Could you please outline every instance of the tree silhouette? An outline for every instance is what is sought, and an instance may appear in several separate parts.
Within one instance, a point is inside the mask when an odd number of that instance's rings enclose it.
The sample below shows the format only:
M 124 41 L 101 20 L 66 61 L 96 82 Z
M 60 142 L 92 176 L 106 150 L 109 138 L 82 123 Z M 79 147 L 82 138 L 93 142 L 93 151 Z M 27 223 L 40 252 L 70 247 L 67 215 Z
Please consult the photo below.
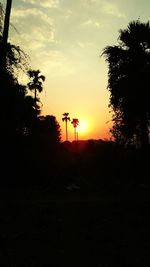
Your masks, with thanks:
M 1 140 L 14 137 L 20 135 L 18 136 L 24 135 L 24 131 L 28 129 L 28 133 L 30 133 L 33 126 L 33 123 L 36 119 L 36 113 L 34 107 L 34 98 L 28 95 L 27 87 L 24 85 L 19 84 L 17 80 L 9 73 L 5 72 L 5 79 L 3 83 L 3 87 L 0 88 L 0 97 L 1 101 L 0 110 L 1 117 L 0 132 Z
M 1 2 L 0 4 L 0 32 L 1 36 L 3 32 L 3 28 L 4 14 L 5 16 L 3 6 Z
M 18 46 L 15 45 L 8 42 L 9 27 L 10 21 L 10 16 L 11 10 L 12 0 L 7 0 L 6 8 L 6 12 L 4 12 L 2 4 L 0 4 L 0 60 L 0 73 L 3 77 L 4 78 L 0 80 L 1 84 L 1 88 L 2 87 L 2 83 L 5 79 L 5 73 L 7 77 L 6 72 L 14 76 L 17 80 L 18 75 L 16 75 L 16 71 L 20 70 L 27 71 L 29 67 L 28 63 L 29 59 L 28 55 Z
M 149 88 L 150 80 L 150 26 L 149 22 L 143 23 L 138 20 L 136 21 L 130 22 L 127 28 L 119 31 L 119 45 L 115 46 L 108 46 L 104 49 L 103 54 L 106 58 L 109 67 L 108 76 L 108 89 L 110 92 L 110 106 L 114 112 L 113 119 L 114 124 L 111 131 L 116 140 L 125 144 L 132 143 L 140 144 L 143 147 L 147 146 L 149 142 L 149 138 L 148 134 L 150 118 L 150 92 Z
M 6 9 L 4 23 L 4 28 L 2 37 L 1 48 L 1 70 L 2 72 L 5 71 L 6 67 L 6 60 L 7 48 L 8 36 L 9 28 L 10 20 L 10 16 L 11 10 L 12 0 L 7 0 L 6 5 Z
M 34 91 L 35 107 L 36 110 L 37 108 L 37 91 L 40 92 L 42 92 L 43 88 L 43 83 L 45 80 L 45 76 L 41 75 L 39 70 L 29 70 L 28 73 L 28 75 L 31 81 L 28 84 L 29 89 L 32 91 Z
M 28 56 L 22 51 L 20 47 L 15 45 L 8 42 L 8 37 L 10 14 L 12 1 L 7 1 L 6 10 L 5 13 L 1 4 L 0 7 L 0 24 L 3 25 L 4 23 L 4 30 L 2 26 L 0 28 L 0 59 L 1 57 L 0 66 L 0 95 L 1 103 L 0 107 L 1 121 L 0 129 L 1 141 L 12 138 L 19 134 L 20 135 L 24 135 L 24 130 L 27 126 L 31 126 L 30 122 L 33 117 L 35 118 L 35 114 L 33 106 L 33 100 L 28 102 L 29 98 L 27 95 L 27 89 L 26 85 L 20 84 L 18 80 L 19 74 L 18 76 L 20 70 L 26 71 L 28 68 Z
M 44 139 L 50 143 L 54 145 L 60 142 L 61 138 L 61 131 L 59 123 L 57 121 L 55 116 L 51 115 L 47 115 L 45 116 L 40 116 L 39 119 L 39 126 L 40 124 L 39 131 L 41 136 L 43 136 L 43 140 Z
M 62 121 L 65 121 L 66 129 L 66 141 L 68 141 L 68 133 L 67 124 L 69 120 L 70 122 L 70 117 L 68 117 L 69 115 L 69 113 L 63 113 L 63 116 Z
M 77 131 L 76 130 L 79 123 L 79 120 L 77 118 L 73 118 L 71 122 L 73 125 L 74 129 L 74 133 L 75 141 L 77 141 Z

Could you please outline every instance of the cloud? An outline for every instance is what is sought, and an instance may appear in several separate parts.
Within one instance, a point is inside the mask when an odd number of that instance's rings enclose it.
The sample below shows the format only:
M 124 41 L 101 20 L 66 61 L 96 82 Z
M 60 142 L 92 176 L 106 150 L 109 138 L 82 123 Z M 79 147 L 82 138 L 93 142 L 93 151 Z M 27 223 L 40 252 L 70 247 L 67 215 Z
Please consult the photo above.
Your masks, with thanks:
M 47 51 L 41 50 L 41 52 L 38 56 L 37 60 L 38 64 L 45 74 L 46 75 L 48 75 L 48 78 L 57 77 L 67 77 L 72 74 L 73 74 L 75 70 L 74 67 L 67 56 L 65 56 L 63 52 L 58 50 L 49 50 Z M 44 59 L 44 60 L 41 59 L 45 58 Z
M 82 26 L 90 26 L 94 27 L 99 28 L 101 27 L 100 23 L 98 21 L 91 19 L 89 19 L 82 23 Z
M 50 24 L 52 23 L 52 21 L 50 17 L 45 14 L 47 13 L 45 13 L 40 10 L 36 8 L 25 8 L 27 9 L 21 8 L 16 8 L 18 7 L 12 9 L 12 11 L 11 16 L 14 21 L 15 19 L 15 22 L 19 22 L 19 21 L 21 22 L 20 18 L 21 19 L 25 18 L 26 19 L 31 18 L 31 15 L 33 20 L 36 16 L 36 19 L 42 20 L 47 23 Z
M 30 0 L 30 4 L 39 6 L 45 8 L 57 8 L 59 4 L 59 0 Z M 27 0 L 21 0 L 24 2 L 29 4 L 29 1 Z
M 12 9 L 12 22 L 15 26 L 20 34 L 16 36 L 16 32 L 11 35 L 14 40 L 21 39 L 24 46 L 26 46 L 30 49 L 38 49 L 38 48 L 46 46 L 51 43 L 55 42 L 55 30 L 54 26 L 53 21 L 47 14 L 38 9 L 34 8 L 20 9 L 22 8 L 14 8 L 16 9 Z
M 109 2 L 103 2 L 102 5 L 101 10 L 104 14 L 108 15 L 112 15 L 113 16 L 122 18 L 125 17 L 125 14 L 120 11 L 118 7 L 114 4 Z
M 85 48 L 85 44 L 83 42 L 79 41 L 78 43 L 77 41 L 77 45 L 81 48 Z
M 99 0 L 82 0 L 83 5 L 88 6 L 90 6 L 99 2 Z
M 84 47 L 84 49 L 88 48 L 89 50 L 89 47 L 93 47 L 95 45 L 91 42 L 84 42 L 78 41 L 77 44 L 79 48 L 83 49 Z
M 64 60 L 65 58 L 63 53 L 61 51 L 57 50 L 51 50 L 47 51 L 43 50 L 41 52 L 41 56 L 45 58 L 47 58 L 47 60 L 51 62 L 53 61 L 58 63 L 59 62 L 65 61 Z
M 73 12 L 69 9 L 67 10 L 65 10 L 64 14 L 65 12 L 64 17 L 65 19 L 69 19 L 73 14 Z

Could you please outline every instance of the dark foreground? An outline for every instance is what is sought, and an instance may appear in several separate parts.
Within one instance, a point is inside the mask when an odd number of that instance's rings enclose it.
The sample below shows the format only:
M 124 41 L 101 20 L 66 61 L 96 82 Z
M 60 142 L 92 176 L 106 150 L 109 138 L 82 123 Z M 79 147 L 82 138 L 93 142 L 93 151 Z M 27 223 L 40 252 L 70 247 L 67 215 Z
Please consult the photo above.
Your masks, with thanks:
M 124 266 L 150 266 L 150 199 L 149 190 L 140 189 L 134 192 L 118 194 L 104 193 L 95 193 L 84 194 L 77 192 L 68 192 L 53 194 L 47 191 L 45 192 L 32 191 L 24 192 L 19 191 L 15 192 L 1 191 L 0 202 L 0 266 L 54 266 L 83 266 L 99 266 L 97 267 Z

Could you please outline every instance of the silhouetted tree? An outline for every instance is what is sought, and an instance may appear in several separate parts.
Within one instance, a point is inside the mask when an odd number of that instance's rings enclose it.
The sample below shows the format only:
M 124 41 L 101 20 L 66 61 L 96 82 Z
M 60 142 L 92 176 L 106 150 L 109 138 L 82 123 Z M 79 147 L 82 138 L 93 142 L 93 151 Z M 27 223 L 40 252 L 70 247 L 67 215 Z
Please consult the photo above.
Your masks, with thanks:
M 68 117 L 69 115 L 69 113 L 63 113 L 63 116 L 62 121 L 65 121 L 66 129 L 66 141 L 68 141 L 68 133 L 67 124 L 69 120 L 70 122 L 70 117 Z
M 34 107 L 34 99 L 30 96 L 27 95 L 27 87 L 24 85 L 19 84 L 17 80 L 13 78 L 13 76 L 6 72 L 5 77 L 5 83 L 3 83 L 4 87 L 5 88 L 0 88 L 0 97 L 1 101 L 0 110 L 1 117 L 0 130 L 0 135 L 4 138 L 6 138 L 21 135 L 19 136 L 24 135 L 25 131 L 25 128 L 30 134 L 33 123 L 36 119 L 36 113 Z
M 41 136 L 43 136 L 44 139 L 50 143 L 55 145 L 59 143 L 61 139 L 61 131 L 59 123 L 57 121 L 55 116 L 51 115 L 48 115 L 44 116 L 40 116 L 39 119 L 39 132 Z
M 2 5 L 0 5 L 0 56 L 0 97 L 1 101 L 0 110 L 1 117 L 0 130 L 1 140 L 15 136 L 19 134 L 23 134 L 28 124 L 29 128 L 29 122 L 32 115 L 34 111 L 33 105 L 30 100 L 30 110 L 28 107 L 28 112 L 27 111 L 27 106 L 29 107 L 29 103 L 27 95 L 27 87 L 19 83 L 18 79 L 18 75 L 20 70 L 26 71 L 28 68 L 28 56 L 23 52 L 19 46 L 16 46 L 8 42 L 8 35 L 9 25 L 11 6 L 11 1 L 7 1 L 6 10 L 5 14 Z M 30 111 L 32 110 L 30 116 L 27 114 Z M 5 17 L 5 21 L 3 21 Z
M 3 27 L 4 15 L 4 11 L 2 3 L 0 3 L 0 33 L 2 37 Z
M 32 91 L 34 91 L 35 107 L 36 110 L 37 108 L 37 91 L 40 92 L 42 92 L 43 88 L 43 83 L 45 80 L 45 76 L 41 75 L 39 70 L 29 70 L 28 73 L 28 75 L 31 81 L 28 84 L 29 89 Z
M 11 10 L 12 0 L 7 0 L 6 5 L 6 10 L 5 14 L 4 27 L 2 38 L 1 45 L 1 70 L 2 72 L 5 71 L 6 67 L 6 60 L 7 48 L 8 36 L 9 28 L 10 20 L 10 16 Z
M 75 141 L 77 141 L 77 131 L 76 130 L 79 123 L 79 120 L 77 118 L 73 118 L 71 122 L 73 124 L 74 130 Z
M 148 145 L 149 141 L 150 104 L 150 92 L 149 88 L 150 80 L 150 26 L 149 22 L 143 23 L 138 20 L 136 21 L 130 22 L 127 28 L 119 31 L 119 45 L 112 46 L 108 46 L 104 49 L 103 54 L 105 56 L 108 63 L 109 70 L 108 75 L 108 89 L 110 92 L 110 106 L 114 112 L 113 120 L 114 124 L 111 131 L 116 140 L 125 144 L 132 143 L 137 143 L 144 147 Z
M 2 86 L 2 82 L 5 78 L 5 72 L 9 73 L 12 75 L 13 73 L 15 78 L 16 76 L 16 71 L 18 71 L 21 69 L 25 71 L 27 71 L 28 67 L 28 62 L 29 58 L 27 54 L 22 51 L 20 47 L 15 45 L 8 42 L 8 37 L 10 20 L 10 16 L 12 0 L 8 0 L 6 6 L 6 11 L 5 13 L 2 4 L 0 4 L 0 66 L 1 76 L 3 71 L 3 73 L 4 78 L 0 80 L 1 84 L 1 88 Z

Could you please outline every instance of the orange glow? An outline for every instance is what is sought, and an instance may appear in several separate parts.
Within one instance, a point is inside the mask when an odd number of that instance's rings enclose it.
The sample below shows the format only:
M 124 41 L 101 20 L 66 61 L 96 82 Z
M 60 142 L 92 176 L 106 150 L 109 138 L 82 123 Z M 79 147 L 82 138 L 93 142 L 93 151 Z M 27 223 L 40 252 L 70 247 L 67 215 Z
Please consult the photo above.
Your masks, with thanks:
M 78 138 L 80 139 L 84 139 L 84 140 L 89 138 L 89 135 L 91 135 L 91 131 L 93 127 L 91 121 L 91 119 L 89 118 L 84 117 L 84 119 L 82 116 L 82 118 L 77 114 L 78 115 L 74 117 L 77 117 L 79 119 L 79 123 L 76 129 L 77 135 L 78 133 Z M 72 123 L 68 123 L 68 130 L 69 140 L 72 141 L 74 140 L 74 128 Z M 63 132 L 64 134 L 64 125 L 63 127 Z M 64 135 L 63 134 L 63 139 L 64 139 Z
M 83 120 L 79 120 L 79 124 L 77 128 L 77 131 L 80 133 L 86 133 L 89 127 L 88 123 L 86 122 L 88 121 Z
M 86 114 L 81 111 L 78 111 L 82 113 L 76 113 L 72 111 L 73 112 L 69 112 L 69 115 L 71 119 L 71 121 L 68 121 L 68 126 L 67 124 L 68 130 L 68 140 L 70 141 L 74 141 L 75 137 L 74 132 L 74 128 L 72 123 L 71 122 L 73 117 L 77 118 L 79 119 L 79 123 L 76 130 L 78 135 L 78 140 L 100 139 L 110 138 L 110 136 L 109 129 L 111 125 L 110 119 L 111 117 L 109 113 L 109 117 L 104 115 L 105 114 L 101 114 L 101 117 L 98 113 L 97 117 L 92 114 Z M 62 141 L 65 141 L 66 139 L 65 125 L 63 121 L 62 122 L 62 117 L 61 113 L 58 117 L 58 121 L 60 124 L 62 131 Z M 108 122 L 109 120 L 109 123 L 105 123 Z

